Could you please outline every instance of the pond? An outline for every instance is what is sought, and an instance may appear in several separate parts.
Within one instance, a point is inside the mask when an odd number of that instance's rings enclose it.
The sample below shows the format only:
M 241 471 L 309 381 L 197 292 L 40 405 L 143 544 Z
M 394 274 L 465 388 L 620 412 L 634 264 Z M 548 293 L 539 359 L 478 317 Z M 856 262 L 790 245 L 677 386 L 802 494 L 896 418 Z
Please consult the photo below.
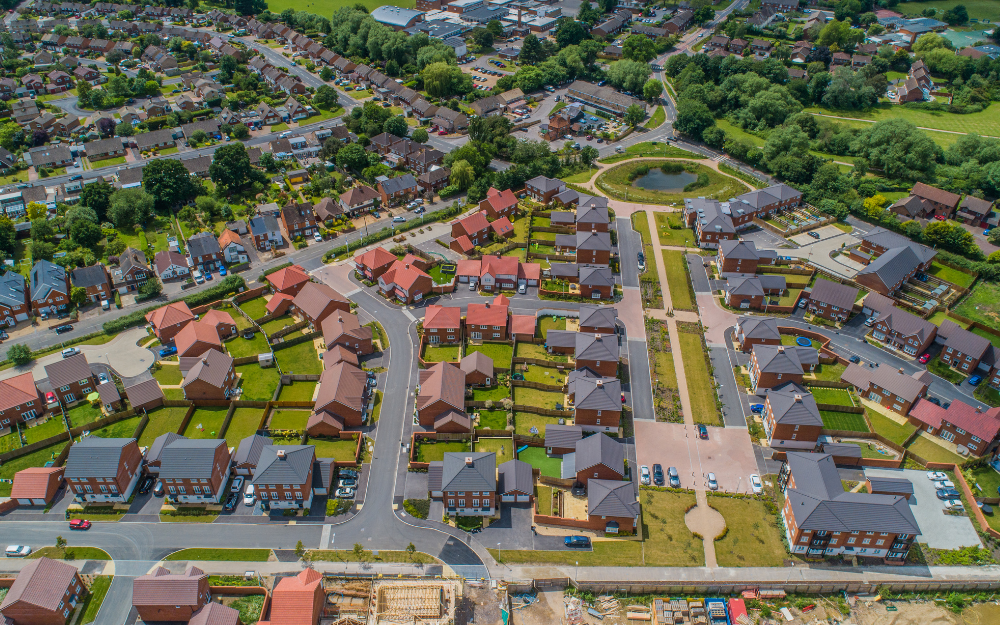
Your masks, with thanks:
M 658 169 L 652 169 L 646 174 L 636 179 L 632 184 L 637 187 L 652 190 L 670 192 L 678 192 L 683 191 L 684 187 L 693 182 L 697 182 L 697 174 L 685 171 L 674 173 L 665 173 Z

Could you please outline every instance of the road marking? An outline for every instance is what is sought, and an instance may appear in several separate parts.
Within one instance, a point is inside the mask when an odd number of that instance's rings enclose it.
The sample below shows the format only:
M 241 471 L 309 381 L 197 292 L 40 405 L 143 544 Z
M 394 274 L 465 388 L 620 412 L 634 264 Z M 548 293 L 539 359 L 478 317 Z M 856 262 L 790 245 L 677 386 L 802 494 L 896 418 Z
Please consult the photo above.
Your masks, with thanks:
M 349 292 L 345 293 L 344 292 L 344 296 L 349 298 L 350 297 L 355 294 L 363 290 L 359 287 Z
M 404 308 L 403 307 L 402 311 L 404 315 L 412 321 L 416 323 L 417 319 L 408 309 Z
M 327 544 L 331 533 L 332 525 L 330 524 L 324 524 L 322 529 L 320 541 L 319 545 L 319 549 L 323 549 Z

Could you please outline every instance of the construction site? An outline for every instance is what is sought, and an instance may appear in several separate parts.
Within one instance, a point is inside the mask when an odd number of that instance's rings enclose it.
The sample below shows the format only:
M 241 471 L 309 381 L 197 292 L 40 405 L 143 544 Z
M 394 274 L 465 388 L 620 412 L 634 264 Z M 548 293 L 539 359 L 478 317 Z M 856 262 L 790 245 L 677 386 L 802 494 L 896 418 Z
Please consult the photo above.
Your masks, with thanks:
M 459 618 L 466 595 L 462 579 L 374 579 L 328 578 L 322 580 L 326 598 L 320 622 L 325 625 L 448 625 L 465 622 Z M 477 619 L 476 623 L 488 623 Z

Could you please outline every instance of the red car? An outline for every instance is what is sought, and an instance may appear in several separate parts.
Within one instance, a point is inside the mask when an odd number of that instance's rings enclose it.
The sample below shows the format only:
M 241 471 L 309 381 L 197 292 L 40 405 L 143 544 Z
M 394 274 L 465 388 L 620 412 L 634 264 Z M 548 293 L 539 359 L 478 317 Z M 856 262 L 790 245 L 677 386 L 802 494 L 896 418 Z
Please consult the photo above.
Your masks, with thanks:
M 71 530 L 86 530 L 91 527 L 91 523 L 89 520 L 79 519 L 71 520 L 69 526 Z
M 55 394 L 52 392 L 47 392 L 45 396 L 46 402 L 49 405 L 57 403 L 57 399 Z
M 945 221 L 946 219 L 946 217 L 942 215 L 935 215 L 934 219 L 941 221 Z
M 926 353 L 921 356 L 920 355 L 919 361 L 921 364 L 925 364 L 929 361 L 931 357 L 929 353 Z
M 446 130 L 441 130 L 436 133 L 440 136 L 445 136 L 448 134 Z

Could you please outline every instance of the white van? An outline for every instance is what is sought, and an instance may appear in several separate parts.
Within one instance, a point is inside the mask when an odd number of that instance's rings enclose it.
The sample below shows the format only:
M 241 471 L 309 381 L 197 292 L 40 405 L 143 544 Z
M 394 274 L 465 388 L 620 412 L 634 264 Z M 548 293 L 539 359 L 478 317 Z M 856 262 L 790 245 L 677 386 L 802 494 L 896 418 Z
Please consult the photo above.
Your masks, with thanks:
M 252 506 L 255 501 L 255 487 L 253 484 L 249 484 L 246 488 L 244 495 L 244 504 L 248 506 Z
M 109 310 L 110 308 L 110 304 L 108 300 L 102 300 L 101 305 L 103 310 Z
M 194 279 L 197 284 L 202 284 L 205 280 L 203 275 L 201 271 L 196 268 L 192 273 Z

